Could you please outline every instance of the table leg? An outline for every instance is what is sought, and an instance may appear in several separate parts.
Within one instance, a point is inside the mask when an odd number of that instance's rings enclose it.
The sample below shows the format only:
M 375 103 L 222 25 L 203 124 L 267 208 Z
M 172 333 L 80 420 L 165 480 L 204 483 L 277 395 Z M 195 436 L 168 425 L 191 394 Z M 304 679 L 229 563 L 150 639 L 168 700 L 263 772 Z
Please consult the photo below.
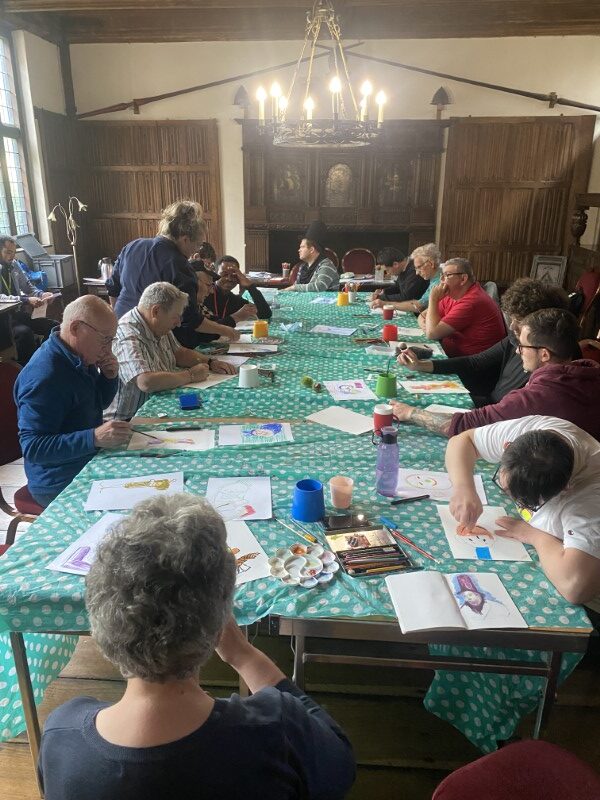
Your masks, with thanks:
M 562 655 L 559 651 L 550 653 L 550 660 L 549 673 L 542 691 L 535 722 L 533 734 L 533 739 L 538 739 L 543 728 L 547 725 L 550 713 L 555 699 L 561 667 Z
M 41 737 L 39 722 L 31 680 L 24 641 L 22 632 L 10 632 L 10 638 L 11 644 L 23 709 L 31 754 L 34 765 L 34 769 L 41 798 L 43 793 L 39 780 L 37 768 Z
M 302 635 L 294 635 L 294 665 L 292 679 L 299 688 L 304 689 L 304 659 L 305 637 Z

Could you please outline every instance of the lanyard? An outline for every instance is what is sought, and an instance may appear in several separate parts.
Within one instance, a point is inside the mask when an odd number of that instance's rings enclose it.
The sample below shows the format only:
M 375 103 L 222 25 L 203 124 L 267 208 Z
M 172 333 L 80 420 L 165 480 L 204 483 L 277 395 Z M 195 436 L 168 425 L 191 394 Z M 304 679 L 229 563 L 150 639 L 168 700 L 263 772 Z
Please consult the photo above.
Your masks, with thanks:
M 8 274 L 8 283 L 5 277 L 4 265 L 1 270 L 2 283 L 7 295 L 11 296 L 11 282 L 10 267 Z
M 215 316 L 221 319 L 226 316 L 227 309 L 229 301 L 229 298 L 227 298 L 222 314 L 219 313 L 218 306 L 217 294 L 216 290 L 216 286 L 213 286 L 213 294 L 214 302 Z

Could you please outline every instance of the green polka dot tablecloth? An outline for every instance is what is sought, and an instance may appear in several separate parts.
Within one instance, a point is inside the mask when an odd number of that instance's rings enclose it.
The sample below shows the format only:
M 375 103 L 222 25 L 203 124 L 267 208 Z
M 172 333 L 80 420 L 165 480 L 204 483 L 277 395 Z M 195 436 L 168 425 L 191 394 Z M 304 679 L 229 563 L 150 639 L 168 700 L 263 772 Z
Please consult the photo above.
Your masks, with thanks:
M 45 688 L 66 664 L 74 648 L 74 637 L 44 635 L 35 631 L 86 631 L 88 626 L 83 600 L 84 581 L 81 577 L 50 571 L 45 566 L 103 514 L 82 509 L 92 480 L 183 470 L 186 491 L 203 495 L 209 476 L 271 476 L 274 519 L 247 523 L 267 553 L 299 541 L 277 521 L 289 517 L 293 486 L 298 479 L 312 476 L 324 482 L 337 473 L 350 474 L 355 480 L 353 507 L 364 511 L 375 521 L 382 512 L 393 518 L 401 529 L 441 562 L 437 567 L 445 572 L 486 570 L 497 572 L 530 626 L 586 629 L 589 624 L 581 608 L 567 605 L 534 562 L 454 562 L 432 502 L 394 507 L 374 492 L 376 449 L 369 434 L 356 437 L 304 421 L 292 425 L 295 442 L 221 448 L 201 453 L 171 453 L 159 460 L 124 452 L 99 453 L 0 560 L 0 736 L 13 736 L 25 727 L 7 632 L 24 631 L 36 700 L 41 701 Z M 274 358 L 279 382 L 251 391 L 237 390 L 234 380 L 204 392 L 205 403 L 201 413 L 203 427 L 217 427 L 206 418 L 251 415 L 296 419 L 334 403 L 326 392 L 320 395 L 300 386 L 300 377 L 307 372 L 319 380 L 352 378 L 370 374 L 359 370 L 381 363 L 349 340 L 303 332 L 287 336 L 281 355 Z M 424 701 L 427 708 L 459 729 L 482 750 L 494 750 L 497 740 L 509 737 L 520 718 L 537 704 L 542 679 L 439 671 Z M 240 624 L 248 624 L 269 614 L 308 618 L 363 617 L 395 618 L 383 578 L 353 579 L 338 572 L 331 584 L 310 590 L 287 587 L 274 579 L 257 580 L 238 588 L 234 611 Z M 445 439 L 405 425 L 400 435 L 401 467 L 444 469 Z M 286 295 L 284 303 L 295 307 L 304 322 L 350 326 L 357 307 L 310 306 L 308 297 Z M 166 392 L 151 397 L 139 414 L 154 417 L 160 409 L 172 416 L 181 415 L 175 394 Z M 489 502 L 505 506 L 506 500 L 491 481 L 492 468 L 481 465 Z M 438 402 L 469 407 L 468 395 L 416 397 L 422 405 Z M 486 656 L 525 660 L 537 657 L 534 652 L 487 650 Z M 433 651 L 473 656 L 475 649 L 435 647 Z M 351 402 L 347 406 L 370 415 L 374 402 Z M 574 655 L 563 658 L 563 676 L 573 669 L 580 656 Z M 270 328 L 275 331 L 283 314 L 292 321 L 294 313 L 282 308 Z M 416 561 L 430 569 L 432 564 L 414 553 Z

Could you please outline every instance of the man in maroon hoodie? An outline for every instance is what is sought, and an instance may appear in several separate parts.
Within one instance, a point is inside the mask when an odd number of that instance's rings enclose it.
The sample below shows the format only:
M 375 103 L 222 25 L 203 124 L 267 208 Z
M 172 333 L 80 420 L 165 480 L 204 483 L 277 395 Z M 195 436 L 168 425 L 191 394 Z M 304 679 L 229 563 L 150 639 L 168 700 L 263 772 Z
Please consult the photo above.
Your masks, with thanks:
M 532 376 L 523 388 L 511 391 L 500 402 L 462 413 L 449 414 L 432 413 L 398 402 L 393 402 L 394 415 L 397 419 L 450 437 L 467 430 L 504 420 L 515 419 L 530 415 L 541 415 L 562 418 L 578 426 L 600 441 L 600 415 L 597 411 L 597 404 L 600 393 L 600 365 L 588 359 L 572 360 L 572 353 L 577 351 L 578 331 L 577 319 L 569 312 L 562 309 L 548 308 L 531 313 L 522 321 L 517 350 L 523 362 L 523 369 Z

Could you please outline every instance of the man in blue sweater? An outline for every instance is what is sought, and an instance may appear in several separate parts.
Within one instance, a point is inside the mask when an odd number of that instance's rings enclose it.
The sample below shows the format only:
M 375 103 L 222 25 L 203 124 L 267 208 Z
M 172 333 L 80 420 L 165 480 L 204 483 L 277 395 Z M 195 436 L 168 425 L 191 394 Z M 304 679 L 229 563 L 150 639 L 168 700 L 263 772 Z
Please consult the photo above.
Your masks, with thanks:
M 121 446 L 130 437 L 130 423 L 112 420 L 102 425 L 102 413 L 112 400 L 118 387 L 118 364 L 111 349 L 117 326 L 117 319 L 108 305 L 96 296 L 83 296 L 66 306 L 60 329 L 55 329 L 18 376 L 15 386 L 15 400 L 18 411 L 19 435 L 29 490 L 36 502 L 45 507 L 66 487 L 99 449 Z

